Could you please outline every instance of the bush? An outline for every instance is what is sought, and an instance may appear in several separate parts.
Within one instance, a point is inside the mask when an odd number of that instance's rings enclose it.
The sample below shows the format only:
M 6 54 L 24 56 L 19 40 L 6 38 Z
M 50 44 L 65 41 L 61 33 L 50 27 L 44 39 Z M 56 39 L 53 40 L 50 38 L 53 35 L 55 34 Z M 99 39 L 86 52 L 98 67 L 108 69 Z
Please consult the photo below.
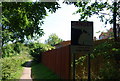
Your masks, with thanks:
M 20 55 L 18 56 L 10 57 L 2 58 L 0 59 L 2 66 L 2 80 L 11 79 L 18 79 L 20 78 L 16 78 L 16 76 L 18 73 L 18 71 L 20 71 L 22 66 L 21 66 L 27 59 L 28 61 L 28 57 L 24 55 Z
M 118 69 L 120 68 L 116 68 L 115 65 L 111 64 L 113 63 L 107 62 L 106 62 L 104 66 L 101 68 L 100 67 L 99 76 L 101 79 L 114 79 L 119 80 L 120 77 Z
M 51 46 L 46 44 L 38 43 L 30 43 L 29 46 L 30 50 L 30 54 L 33 58 L 33 60 L 37 62 L 41 62 L 41 54 L 46 51 L 49 50 L 53 49 L 55 48 Z
M 15 52 L 19 54 L 23 51 L 25 47 L 24 44 L 18 42 L 14 44 L 14 48 Z
M 6 44 L 6 45 L 2 47 L 2 55 L 3 59 L 5 57 L 10 57 L 21 54 L 22 52 L 27 51 L 28 52 L 29 51 L 27 47 L 25 46 L 23 45 L 25 44 L 19 43 L 15 43 L 11 44 Z
M 99 41 L 95 43 L 94 48 L 91 52 L 90 59 L 91 57 L 91 77 L 97 79 L 119 79 L 120 77 L 119 72 L 120 74 L 119 66 L 120 68 L 119 64 L 120 66 L 119 62 L 120 60 L 119 56 L 120 58 L 120 42 L 116 42 L 112 40 L 106 40 L 102 41 Z M 78 57 L 80 58 L 76 60 L 76 66 L 81 67 L 83 66 L 83 68 L 82 67 L 81 71 L 83 70 L 84 71 L 84 66 L 85 68 L 86 69 L 87 67 L 85 66 L 86 62 L 87 58 L 87 54 L 84 56 Z M 84 72 L 85 73 L 87 71 Z
M 96 46 L 93 51 L 91 55 L 91 59 L 93 59 L 99 56 L 102 56 L 103 58 L 104 63 L 101 63 L 104 65 L 99 69 L 99 73 L 98 77 L 102 79 L 119 79 L 120 78 L 119 73 L 120 72 L 119 69 L 119 63 L 118 62 L 120 59 L 117 58 L 120 56 L 120 42 L 116 42 L 111 40 L 108 41 L 106 41 Z
M 14 50 L 14 44 L 8 44 L 2 47 L 2 57 L 8 57 L 12 56 L 16 54 Z

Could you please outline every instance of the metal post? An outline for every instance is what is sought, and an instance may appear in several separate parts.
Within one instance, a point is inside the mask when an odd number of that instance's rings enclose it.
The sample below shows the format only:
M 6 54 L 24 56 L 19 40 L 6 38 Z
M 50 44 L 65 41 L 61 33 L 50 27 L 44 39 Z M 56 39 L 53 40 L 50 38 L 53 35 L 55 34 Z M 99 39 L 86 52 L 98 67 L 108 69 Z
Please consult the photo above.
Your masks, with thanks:
M 88 81 L 91 81 L 91 77 L 90 66 L 91 65 L 90 62 L 90 53 L 88 53 Z
M 75 62 L 75 53 L 73 53 L 73 81 L 75 81 L 76 70 L 75 72 L 76 69 Z
M 114 2 L 114 6 L 113 15 L 113 28 L 114 36 L 114 40 L 117 41 L 117 37 L 116 28 L 116 16 L 117 10 L 116 12 L 117 2 Z

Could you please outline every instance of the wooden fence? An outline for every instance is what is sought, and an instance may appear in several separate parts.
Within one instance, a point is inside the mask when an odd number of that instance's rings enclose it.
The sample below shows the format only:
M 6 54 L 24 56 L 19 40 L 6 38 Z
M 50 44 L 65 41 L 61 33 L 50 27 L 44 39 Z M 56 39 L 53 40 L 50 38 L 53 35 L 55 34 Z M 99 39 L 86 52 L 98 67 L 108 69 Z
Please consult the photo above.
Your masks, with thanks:
M 71 59 L 70 50 L 70 46 L 64 46 L 66 47 L 62 47 L 60 48 L 47 51 L 42 54 L 42 63 L 50 69 L 59 76 L 60 76 L 61 79 L 70 79 L 70 71 Z
M 71 55 L 70 50 L 70 46 L 71 45 L 67 46 L 56 49 L 45 52 L 42 55 L 42 63 L 52 70 L 54 72 L 63 79 L 72 79 L 72 67 L 70 67 L 72 58 Z M 99 75 L 100 77 L 99 73 L 101 68 L 103 69 L 104 64 L 105 60 L 102 55 L 98 56 L 97 56 L 93 59 L 91 59 L 91 78 L 93 79 L 97 79 L 98 77 Z M 87 79 L 88 73 L 87 67 L 88 68 L 87 62 L 87 58 L 82 62 L 81 60 L 81 63 L 83 63 L 83 65 L 80 64 L 76 65 L 76 78 L 79 79 Z M 116 65 L 115 68 L 116 70 L 116 68 L 119 69 L 116 67 L 119 67 L 120 59 L 118 57 L 120 56 L 118 55 L 114 57 L 116 58 L 114 59 L 115 58 L 111 58 L 109 59 L 110 63 L 112 63 Z M 102 40 L 96 41 L 94 42 L 94 46 L 96 46 L 106 41 L 110 41 L 112 42 L 113 40 L 104 39 L 106 40 Z M 80 57 L 85 55 L 88 53 L 80 52 L 77 54 L 76 55 L 76 60 L 80 58 Z M 119 48 L 119 47 L 120 46 L 116 47 Z M 108 68 L 110 68 L 109 66 Z

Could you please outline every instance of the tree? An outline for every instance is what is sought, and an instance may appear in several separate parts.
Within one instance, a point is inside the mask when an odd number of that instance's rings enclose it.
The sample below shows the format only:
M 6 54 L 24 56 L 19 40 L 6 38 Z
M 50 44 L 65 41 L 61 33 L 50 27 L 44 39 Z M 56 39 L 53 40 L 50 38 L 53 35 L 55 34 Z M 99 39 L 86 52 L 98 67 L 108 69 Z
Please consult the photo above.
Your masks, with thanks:
M 25 38 L 28 39 L 30 39 L 37 36 L 42 36 L 44 33 L 40 26 L 45 23 L 44 22 L 43 19 L 44 19 L 46 15 L 47 17 L 47 10 L 52 13 L 54 13 L 59 7 L 60 9 L 60 5 L 56 2 L 51 3 L 39 2 L 2 2 L 2 44 L 5 44 L 9 42 L 9 41 L 14 42 L 24 42 Z
M 80 15 L 80 21 L 87 21 L 88 18 L 94 15 L 98 15 L 98 18 L 100 18 L 100 20 L 106 24 L 108 23 L 113 24 L 114 37 L 116 38 L 116 21 L 119 23 L 118 21 L 120 20 L 120 11 L 119 13 L 120 7 L 120 1 L 116 2 L 113 2 L 116 0 L 103 0 L 105 1 L 101 0 L 93 0 L 95 1 L 91 0 L 78 0 L 78 2 L 70 2 L 70 0 L 68 0 L 64 2 L 68 4 L 74 4 L 77 8 L 78 6 L 78 10 L 73 14 L 75 14 L 79 13 Z
M 45 39 L 45 43 L 50 45 L 53 46 L 56 44 L 57 44 L 63 41 L 62 39 L 58 37 L 58 36 L 54 33 L 50 35 L 46 41 Z

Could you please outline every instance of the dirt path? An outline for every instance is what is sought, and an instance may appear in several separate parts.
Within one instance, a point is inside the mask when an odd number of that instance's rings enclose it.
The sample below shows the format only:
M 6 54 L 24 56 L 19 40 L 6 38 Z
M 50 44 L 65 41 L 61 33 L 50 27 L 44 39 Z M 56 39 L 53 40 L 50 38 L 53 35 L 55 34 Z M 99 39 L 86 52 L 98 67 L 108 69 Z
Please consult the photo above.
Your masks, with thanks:
M 33 61 L 29 61 L 25 64 L 24 69 L 22 75 L 20 79 L 20 81 L 22 81 L 24 79 L 29 79 L 29 81 L 32 81 L 31 74 L 31 62 Z

